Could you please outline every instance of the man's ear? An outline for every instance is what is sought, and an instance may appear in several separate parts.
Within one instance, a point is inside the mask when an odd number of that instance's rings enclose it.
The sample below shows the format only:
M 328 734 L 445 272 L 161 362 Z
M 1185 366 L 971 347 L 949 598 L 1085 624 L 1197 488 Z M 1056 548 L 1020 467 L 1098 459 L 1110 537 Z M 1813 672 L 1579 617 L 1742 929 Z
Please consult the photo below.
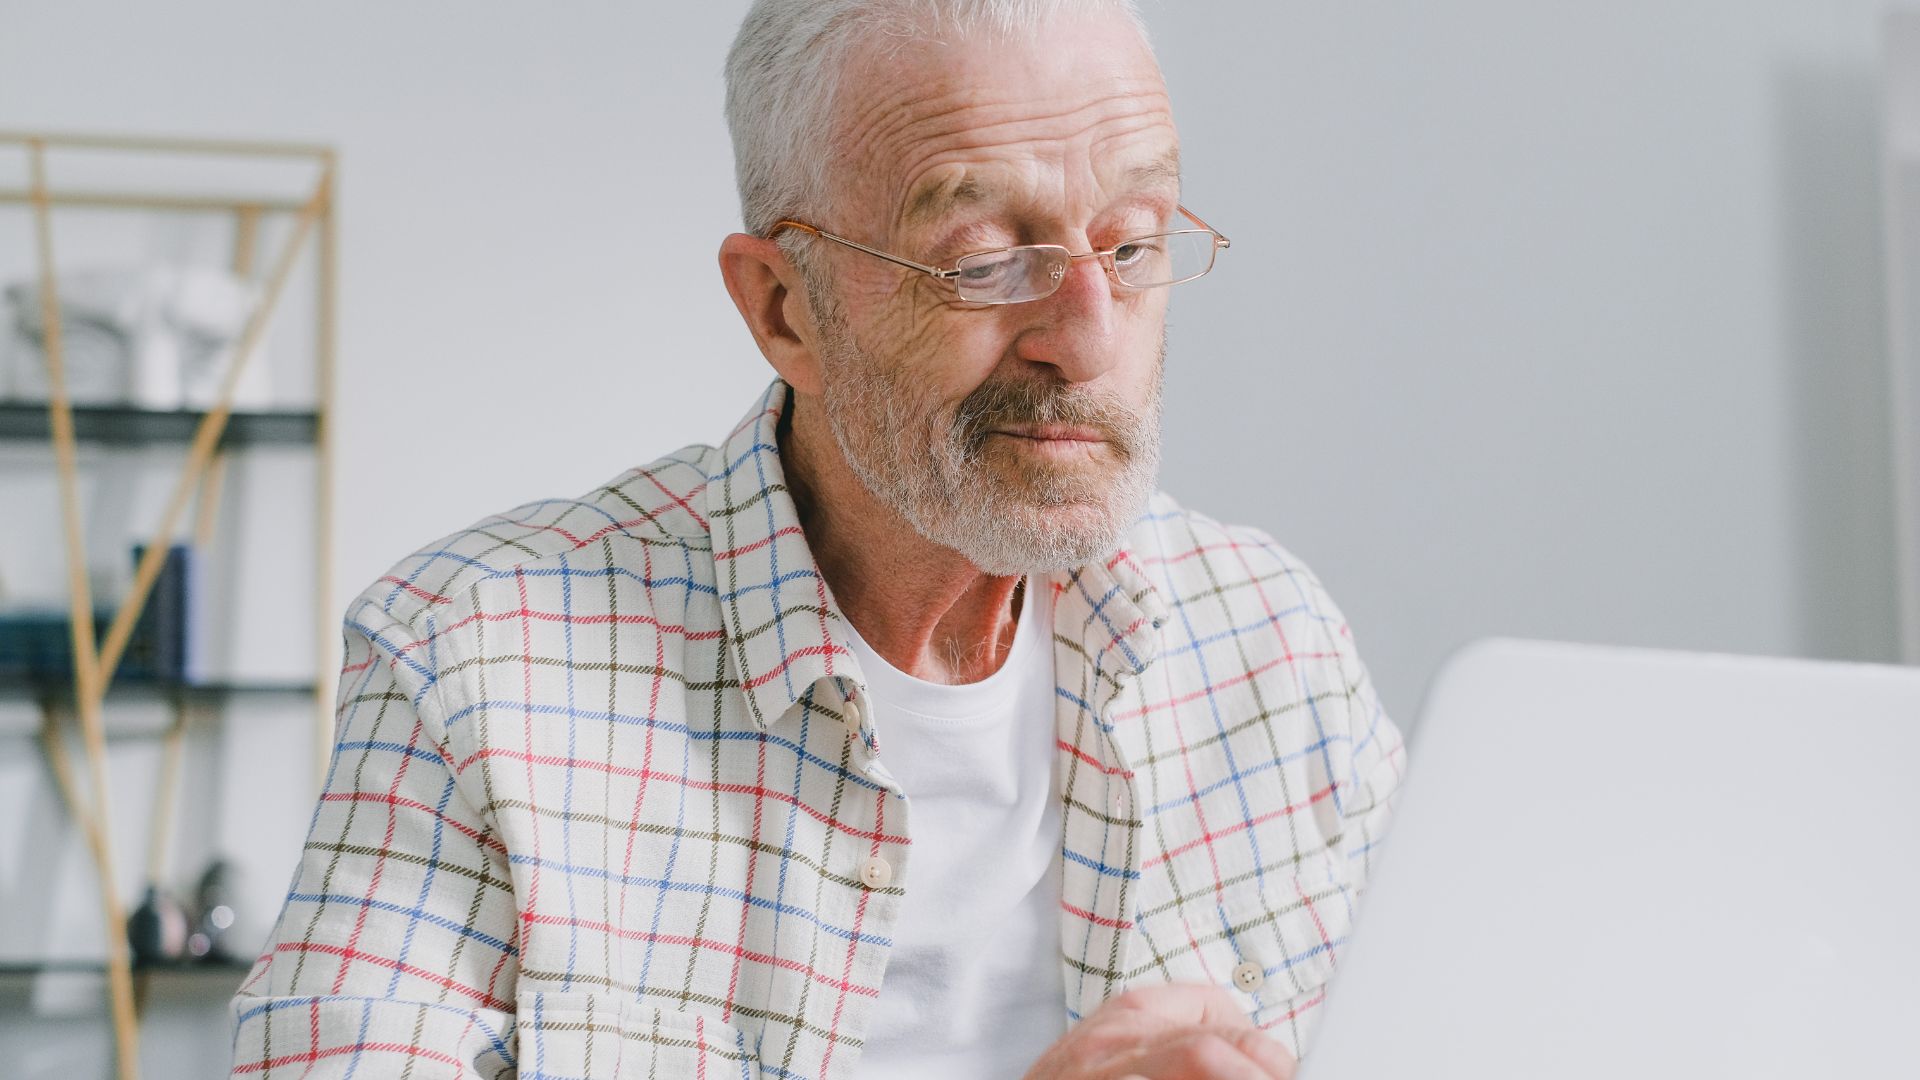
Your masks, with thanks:
M 803 277 L 774 240 L 736 232 L 724 238 L 719 254 L 720 268 L 729 293 L 764 356 L 784 381 L 800 393 L 817 397 L 822 394 L 823 382 Z

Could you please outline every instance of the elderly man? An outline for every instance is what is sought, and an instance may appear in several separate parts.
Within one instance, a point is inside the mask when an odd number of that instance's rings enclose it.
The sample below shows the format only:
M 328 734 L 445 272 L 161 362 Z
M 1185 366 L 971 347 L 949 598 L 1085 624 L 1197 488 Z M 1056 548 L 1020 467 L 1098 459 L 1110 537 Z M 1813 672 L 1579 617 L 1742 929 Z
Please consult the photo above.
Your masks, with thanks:
M 777 378 L 719 445 L 682 448 L 578 498 L 529 503 L 425 546 L 365 590 L 348 611 L 335 757 L 296 878 L 271 941 L 234 1003 L 236 1074 L 255 1076 L 1285 1078 L 1306 1045 L 1392 805 L 1404 756 L 1339 612 L 1310 571 L 1261 531 L 1222 525 L 1154 492 L 1168 287 L 1205 275 L 1228 240 L 1179 204 L 1178 142 L 1160 73 L 1128 0 L 759 0 L 728 59 L 728 104 L 747 230 L 721 244 L 724 283 Z

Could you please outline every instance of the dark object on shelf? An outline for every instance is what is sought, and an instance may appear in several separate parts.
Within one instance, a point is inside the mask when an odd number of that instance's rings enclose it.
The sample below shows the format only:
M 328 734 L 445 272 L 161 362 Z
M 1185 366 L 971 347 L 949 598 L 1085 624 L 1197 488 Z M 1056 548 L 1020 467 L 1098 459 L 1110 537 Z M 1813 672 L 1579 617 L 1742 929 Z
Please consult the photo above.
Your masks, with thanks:
M 72 410 L 76 439 L 83 442 L 124 445 L 190 442 L 206 412 L 195 410 L 152 410 L 126 406 L 75 406 Z M 316 441 L 319 415 L 312 411 L 286 410 L 232 411 L 218 443 L 222 448 L 243 445 L 313 445 Z M 43 441 L 50 438 L 50 421 L 45 403 L 0 402 L 0 440 Z
M 188 936 L 188 916 L 180 904 L 156 885 L 149 883 L 140 906 L 128 917 L 127 937 L 135 966 L 151 966 L 179 961 L 186 952 Z
M 215 859 L 203 874 L 197 890 L 197 916 L 194 931 L 187 937 L 186 950 L 189 956 L 209 962 L 226 963 L 234 959 L 228 950 L 230 930 L 236 918 L 233 906 L 232 867 L 225 859 Z
M 130 664 L 148 678 L 176 682 L 184 681 L 195 666 L 188 650 L 190 597 L 195 589 L 193 578 L 194 553 L 189 544 L 175 543 L 168 547 L 121 663 L 123 668 Z M 146 552 L 147 545 L 135 544 L 131 553 L 136 568 Z
M 191 552 L 186 544 L 171 545 L 150 594 L 135 624 L 113 681 L 181 683 L 188 671 L 188 599 Z M 0 682 L 48 683 L 72 680 L 71 626 L 66 614 L 50 611 L 21 611 L 0 616 Z M 114 613 L 97 609 L 94 616 L 96 641 L 104 638 Z M 134 547 L 135 564 L 145 546 Z

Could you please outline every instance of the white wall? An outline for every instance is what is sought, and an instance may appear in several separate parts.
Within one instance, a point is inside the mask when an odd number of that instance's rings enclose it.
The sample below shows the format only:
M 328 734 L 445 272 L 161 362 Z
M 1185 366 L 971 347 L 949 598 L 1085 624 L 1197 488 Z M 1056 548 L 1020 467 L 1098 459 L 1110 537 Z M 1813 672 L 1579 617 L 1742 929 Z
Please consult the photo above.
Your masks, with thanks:
M 1897 653 L 1877 141 L 1877 0 L 1633 0 L 1586 6 L 1530 0 L 1316 4 L 1167 2 L 1148 9 L 1183 128 L 1189 204 L 1235 238 L 1214 278 L 1182 290 L 1173 315 L 1166 486 L 1198 509 L 1266 527 L 1320 570 L 1352 620 L 1391 710 L 1410 721 L 1429 673 L 1453 645 L 1487 632 L 1824 657 L 1890 659 Z M 522 499 L 577 492 L 677 445 L 720 437 L 768 375 L 720 288 L 713 251 L 736 222 L 718 73 L 742 1 L 689 5 L 254 4 L 207 0 L 156 5 L 0 0 L 0 127 L 277 137 L 335 142 L 344 156 L 335 615 L 355 590 L 416 544 Z M 290 810 L 238 830 L 261 896 L 277 893 L 293 858 Z M 233 757 L 258 774 L 304 775 L 304 733 L 286 716 L 286 753 Z M 0 785 L 43 782 L 17 739 L 0 744 Z M 249 496 L 267 510 L 300 494 L 265 482 Z
M 1904 660 L 1920 664 L 1920 9 L 1891 13 L 1886 22 L 1884 122 L 1885 255 L 1889 304 L 1889 357 L 1892 362 L 1893 418 L 1896 493 L 1895 512 L 1899 521 L 1902 643 Z
M 1183 123 L 1191 203 L 1236 233 L 1231 276 L 1183 298 L 1169 473 L 1192 502 L 1227 507 L 1246 470 L 1229 468 L 1267 440 L 1265 491 L 1243 511 L 1298 547 L 1343 600 L 1394 708 L 1406 714 L 1441 654 L 1466 638 L 1492 632 L 1744 652 L 1889 659 L 1896 654 L 1878 199 L 1876 3 L 1852 0 L 1575 4 L 1479 0 L 1455 4 L 1185 5 L 1158 30 Z M 1233 432 L 1231 448 L 1206 450 L 1208 432 Z

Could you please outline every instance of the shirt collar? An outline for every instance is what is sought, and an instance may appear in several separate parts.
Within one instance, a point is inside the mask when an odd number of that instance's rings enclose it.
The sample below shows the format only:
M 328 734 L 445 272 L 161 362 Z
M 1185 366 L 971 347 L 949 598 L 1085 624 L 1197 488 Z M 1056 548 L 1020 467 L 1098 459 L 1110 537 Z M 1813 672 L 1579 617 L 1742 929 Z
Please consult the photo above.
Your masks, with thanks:
M 789 401 L 789 385 L 776 378 L 719 448 L 702 496 L 712 547 L 716 586 L 730 654 L 753 722 L 763 730 L 778 721 L 826 680 L 836 685 L 836 700 L 864 697 L 864 683 L 848 641 L 847 626 L 812 555 L 784 476 L 778 445 L 779 420 Z M 1158 629 L 1167 613 L 1157 588 L 1141 570 L 1132 551 L 1124 546 L 1106 558 L 1049 577 L 1055 596 L 1054 636 L 1090 664 L 1098 679 L 1116 683 L 1144 670 L 1157 656 Z M 869 711 L 861 708 L 851 720 L 870 749 L 876 745 Z

